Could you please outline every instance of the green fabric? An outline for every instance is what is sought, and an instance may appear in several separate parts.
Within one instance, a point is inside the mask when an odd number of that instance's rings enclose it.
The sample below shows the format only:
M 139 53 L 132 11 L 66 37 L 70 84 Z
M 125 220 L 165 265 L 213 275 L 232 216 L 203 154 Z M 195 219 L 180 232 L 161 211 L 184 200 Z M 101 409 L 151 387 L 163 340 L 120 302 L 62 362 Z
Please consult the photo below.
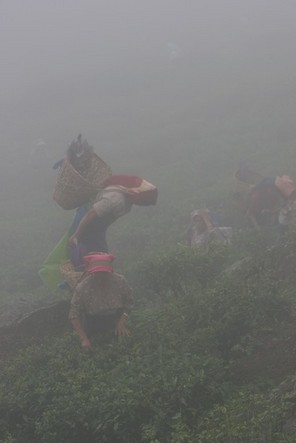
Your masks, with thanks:
M 61 239 L 48 256 L 44 263 L 39 271 L 39 275 L 43 282 L 46 287 L 51 290 L 56 290 L 58 285 L 64 278 L 60 271 L 60 266 L 61 262 L 68 259 L 68 255 L 67 253 L 69 238 L 69 233 L 67 232 Z

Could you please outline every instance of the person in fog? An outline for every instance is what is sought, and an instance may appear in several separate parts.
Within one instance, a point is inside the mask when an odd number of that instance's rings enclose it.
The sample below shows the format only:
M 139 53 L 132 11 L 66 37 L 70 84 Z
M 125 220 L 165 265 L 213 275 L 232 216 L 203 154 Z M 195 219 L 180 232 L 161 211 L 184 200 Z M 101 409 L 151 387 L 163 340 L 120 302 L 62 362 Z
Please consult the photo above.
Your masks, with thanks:
M 96 197 L 87 201 L 80 207 L 76 211 L 75 216 L 70 228 L 69 253 L 69 257 L 76 270 L 84 270 L 83 257 L 92 251 L 97 251 L 108 252 L 108 248 L 106 240 L 106 230 L 115 220 L 130 211 L 132 206 L 132 198 L 124 188 L 120 188 L 115 186 L 109 187 L 104 183 L 102 183 L 102 188 L 98 193 Z M 88 144 L 87 140 L 82 141 L 82 136 L 80 133 L 75 141 L 71 143 L 67 150 L 66 157 L 76 171 L 83 177 L 87 176 L 87 171 L 91 170 L 91 165 L 93 153 L 93 148 Z M 64 165 L 65 157 L 54 164 L 53 169 L 58 169 Z
M 120 217 L 128 213 L 132 207 L 132 201 L 128 194 L 115 189 L 106 189 L 99 192 L 96 200 L 92 205 L 89 203 L 78 209 L 70 230 L 70 257 L 73 264 L 76 269 L 83 267 L 83 257 L 92 251 L 108 252 L 108 247 L 106 239 L 106 232 L 109 226 L 113 223 Z
M 228 243 L 231 241 L 232 233 L 232 228 L 226 227 L 218 227 L 217 224 L 218 223 L 217 219 L 213 216 L 209 210 L 205 209 L 201 210 L 196 210 L 191 213 L 191 224 L 187 232 L 187 243 L 189 247 L 199 248 L 207 250 L 210 242 L 214 240 L 223 241 L 224 243 Z
M 76 269 L 80 269 L 83 264 L 83 256 L 92 251 L 108 252 L 108 247 L 106 239 L 106 232 L 109 226 L 121 217 L 129 212 L 134 204 L 144 206 L 155 205 L 157 200 L 158 192 L 157 188 L 153 185 L 140 177 L 123 175 L 113 175 L 103 182 L 103 187 L 97 195 L 96 200 L 90 208 L 89 203 L 77 211 L 75 219 L 70 230 L 70 258 Z
M 113 255 L 101 253 L 94 253 L 84 257 L 86 269 L 80 281 L 75 288 L 73 293 L 69 315 L 69 319 L 74 329 L 80 338 L 83 349 L 87 351 L 91 349 L 90 337 L 99 332 L 107 330 L 114 329 L 116 335 L 130 336 L 130 332 L 124 324 L 133 305 L 133 298 L 131 289 L 123 276 L 114 272 L 113 271 L 112 263 L 114 259 Z
M 246 217 L 251 223 L 254 228 L 258 230 L 263 227 L 273 225 L 277 222 L 277 215 L 284 201 L 283 196 L 280 192 L 274 185 L 274 180 L 265 179 L 250 190 L 246 200 Z
M 262 227 L 274 225 L 278 223 L 278 217 L 281 207 L 285 206 L 296 197 L 296 185 L 293 179 L 287 175 L 272 176 L 259 179 L 260 175 L 249 170 L 242 161 L 235 176 L 240 182 L 249 184 L 249 190 L 245 204 L 245 214 L 247 219 L 255 229 L 260 230 Z M 287 220 L 282 213 L 283 219 Z M 251 185 L 252 179 L 254 184 Z M 240 199 L 236 199 L 237 203 Z

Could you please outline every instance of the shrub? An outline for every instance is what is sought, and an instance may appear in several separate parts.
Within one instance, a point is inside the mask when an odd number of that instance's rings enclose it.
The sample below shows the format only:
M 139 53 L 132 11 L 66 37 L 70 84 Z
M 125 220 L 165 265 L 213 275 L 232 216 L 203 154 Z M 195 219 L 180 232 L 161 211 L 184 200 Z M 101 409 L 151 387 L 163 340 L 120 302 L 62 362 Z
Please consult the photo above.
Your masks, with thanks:
M 207 255 L 200 252 L 181 248 L 139 264 L 138 275 L 138 290 L 142 281 L 151 296 L 145 299 L 143 294 L 134 313 L 129 320 L 133 336 L 128 339 L 114 340 L 113 335 L 107 334 L 93 338 L 93 352 L 88 355 L 82 353 L 77 339 L 70 333 L 58 338 L 51 338 L 41 345 L 28 348 L 6 365 L 0 376 L 0 426 L 8 441 L 40 443 L 77 443 L 86 440 L 90 443 L 104 442 L 113 443 L 205 443 L 211 441 L 248 443 L 252 441 L 282 443 L 285 436 L 281 430 L 295 399 L 270 388 L 277 384 L 268 367 L 264 369 L 267 380 L 263 383 L 256 373 L 246 381 L 245 376 L 240 374 L 240 366 L 247 355 L 250 365 L 255 365 L 266 333 L 271 337 L 270 356 L 273 356 L 273 338 L 277 339 L 284 352 L 291 341 L 289 329 L 295 320 L 294 276 L 278 278 L 295 259 L 293 234 L 290 244 L 288 240 L 254 256 L 238 270 L 229 273 L 221 272 L 226 266 L 231 252 L 218 246 L 213 247 Z M 295 371 L 293 366 L 285 368 L 285 376 Z M 237 369 L 235 382 L 232 378 L 235 364 Z M 273 365 L 277 371 L 278 362 L 274 359 Z M 245 387 L 246 383 L 253 385 L 252 389 Z

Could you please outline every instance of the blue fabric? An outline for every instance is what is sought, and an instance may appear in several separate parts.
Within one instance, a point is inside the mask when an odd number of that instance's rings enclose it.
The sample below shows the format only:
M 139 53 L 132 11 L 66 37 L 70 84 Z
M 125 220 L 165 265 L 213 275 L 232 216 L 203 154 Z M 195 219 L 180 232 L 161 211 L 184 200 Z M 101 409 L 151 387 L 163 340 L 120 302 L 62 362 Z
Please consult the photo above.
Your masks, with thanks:
M 218 227 L 220 226 L 219 217 L 218 219 L 218 214 L 214 211 L 210 211 L 210 215 L 209 213 L 210 220 L 213 225 L 213 226 Z
M 69 256 L 76 270 L 83 270 L 84 264 L 83 257 L 89 253 L 94 251 L 101 252 L 108 252 L 108 247 L 106 239 L 106 230 L 113 220 L 113 216 L 107 215 L 102 217 L 97 217 L 88 225 L 87 229 L 82 235 L 78 244 L 74 245 L 72 244 L 69 248 Z M 89 202 L 77 209 L 70 229 L 70 235 L 73 235 L 76 231 L 81 221 L 88 211 L 93 202 Z
M 74 234 L 74 233 L 77 229 L 82 219 L 88 211 L 89 209 L 89 204 L 87 203 L 77 209 L 72 223 L 70 229 L 70 235 Z

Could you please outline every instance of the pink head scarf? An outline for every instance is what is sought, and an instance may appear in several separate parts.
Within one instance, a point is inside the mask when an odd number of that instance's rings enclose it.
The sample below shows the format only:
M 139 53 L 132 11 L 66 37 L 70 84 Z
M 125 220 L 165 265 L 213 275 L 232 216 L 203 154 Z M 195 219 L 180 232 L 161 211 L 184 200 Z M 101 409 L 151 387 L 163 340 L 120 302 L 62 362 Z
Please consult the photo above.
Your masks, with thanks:
M 113 271 L 112 263 L 115 258 L 112 254 L 100 253 L 95 253 L 83 257 L 84 263 L 85 263 L 87 267 L 86 271 L 90 273 L 101 272 L 108 272 L 112 273 Z

